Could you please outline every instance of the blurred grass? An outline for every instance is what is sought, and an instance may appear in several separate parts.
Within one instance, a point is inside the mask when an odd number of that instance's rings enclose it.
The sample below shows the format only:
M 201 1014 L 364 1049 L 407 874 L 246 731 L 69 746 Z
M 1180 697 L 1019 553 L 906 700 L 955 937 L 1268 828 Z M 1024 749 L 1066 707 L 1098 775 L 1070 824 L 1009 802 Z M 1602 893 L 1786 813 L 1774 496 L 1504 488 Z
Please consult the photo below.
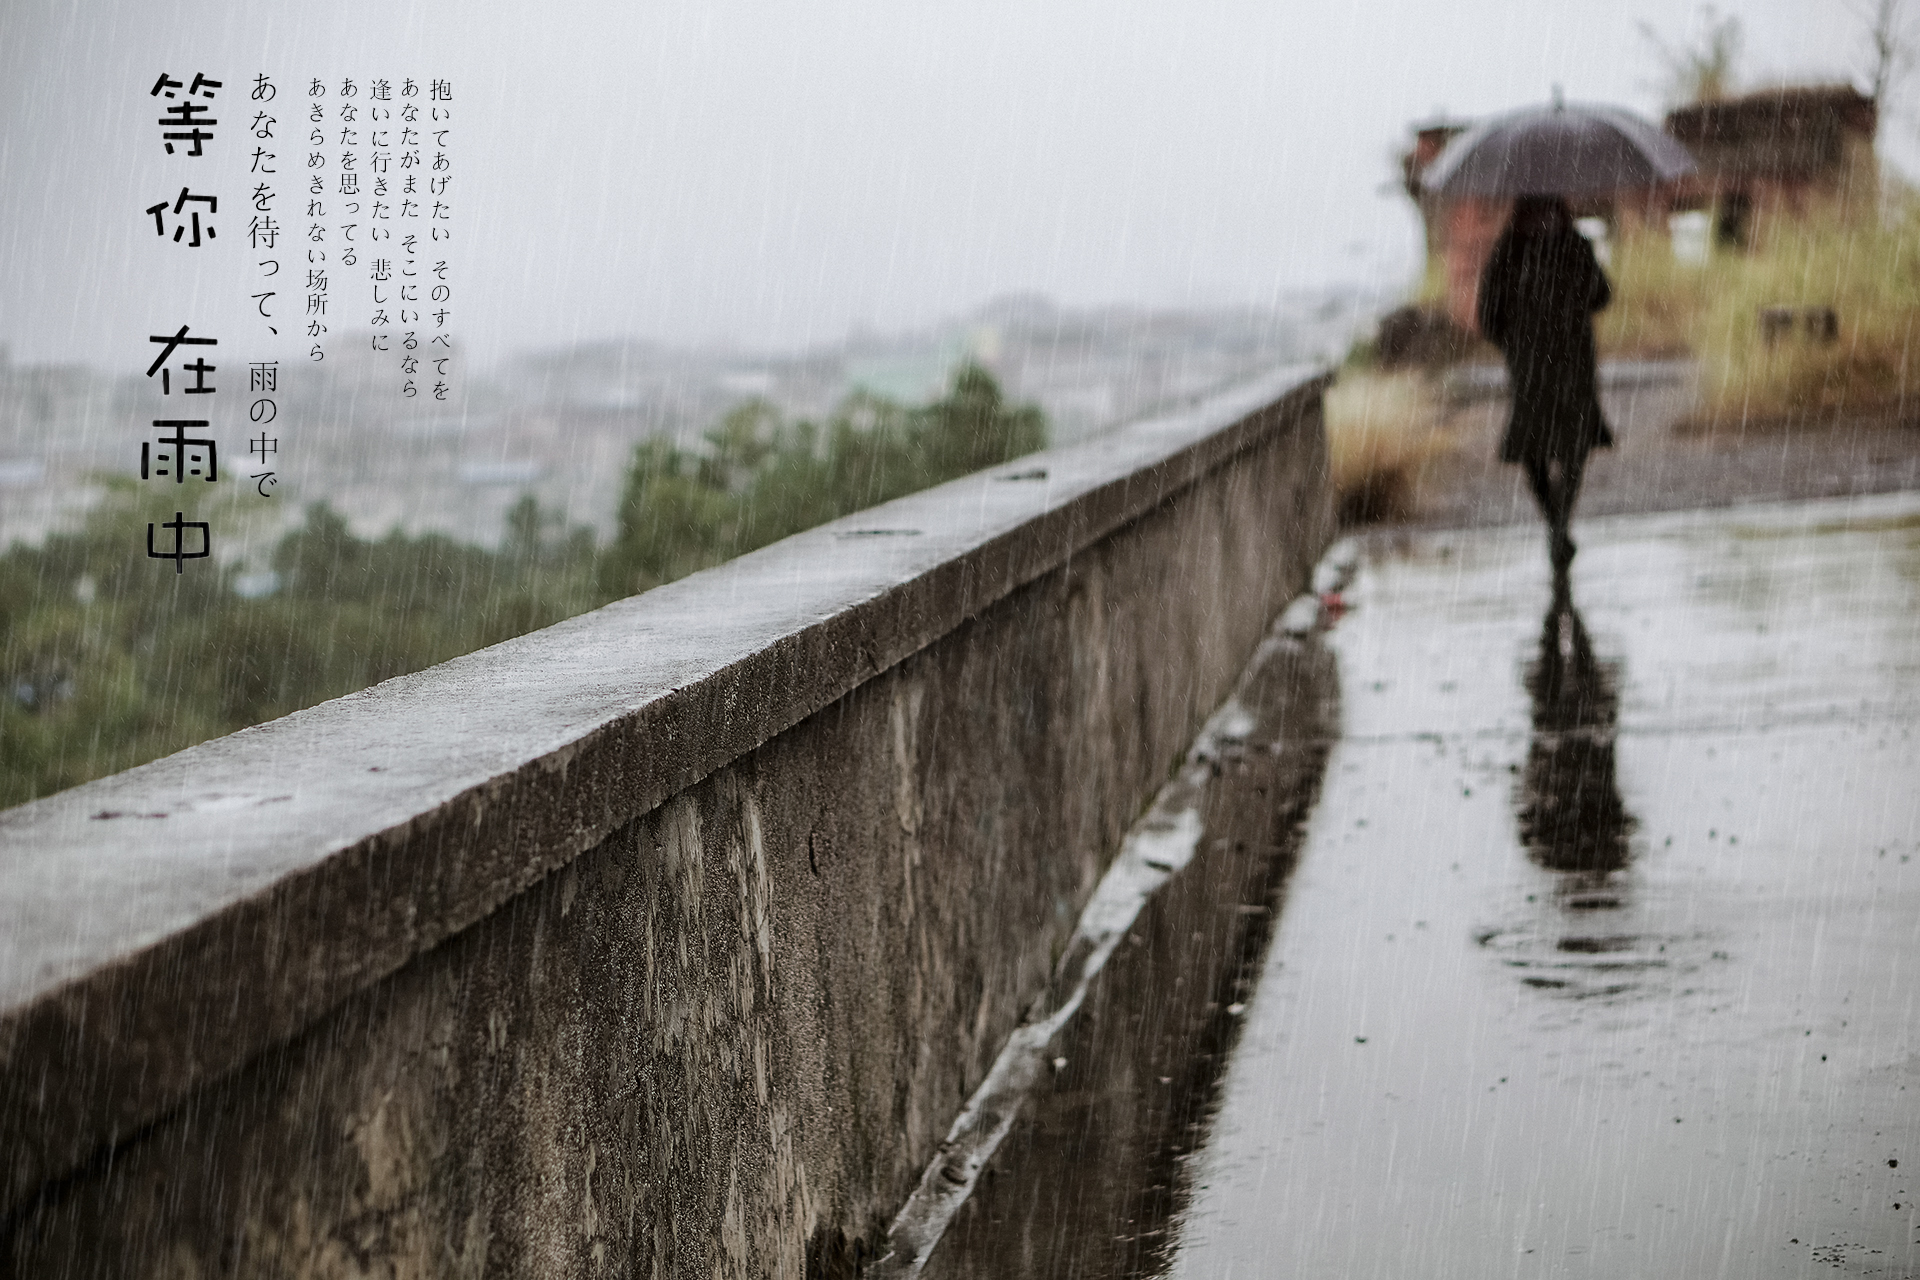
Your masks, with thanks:
M 1443 427 L 1440 399 L 1429 375 L 1414 370 L 1390 371 L 1349 363 L 1326 395 L 1326 415 L 1330 473 L 1337 511 L 1342 525 L 1358 525 L 1395 519 L 1410 513 L 1414 489 L 1425 466 L 1452 445 Z
M 1820 423 L 1849 413 L 1909 413 L 1920 304 L 1920 202 L 1910 190 L 1896 190 L 1881 210 L 1823 202 L 1797 218 L 1774 216 L 1759 224 L 1757 246 L 1746 254 L 1717 248 L 1707 263 L 1676 262 L 1664 228 L 1646 227 L 1624 233 L 1613 249 L 1614 305 L 1596 319 L 1596 337 L 1603 355 L 1692 355 L 1699 363 L 1699 405 L 1686 425 L 1695 430 L 1734 430 L 1756 425 Z M 1824 343 L 1797 331 L 1769 345 L 1761 333 L 1760 313 L 1773 307 L 1833 307 L 1839 320 L 1838 340 Z

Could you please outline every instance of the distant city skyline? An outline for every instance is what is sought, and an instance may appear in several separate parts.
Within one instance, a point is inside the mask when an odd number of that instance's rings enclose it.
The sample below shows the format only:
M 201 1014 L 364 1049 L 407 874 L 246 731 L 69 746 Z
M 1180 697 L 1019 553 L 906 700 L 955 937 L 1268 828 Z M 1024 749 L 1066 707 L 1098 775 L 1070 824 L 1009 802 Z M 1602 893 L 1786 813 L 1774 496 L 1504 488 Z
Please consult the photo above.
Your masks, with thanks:
M 850 393 L 863 392 L 915 405 L 939 398 L 962 360 L 983 360 L 1012 399 L 1041 404 L 1055 443 L 1067 443 L 1162 407 L 1291 362 L 1337 358 L 1379 307 L 1379 297 L 1348 291 L 1303 302 L 1288 311 L 1061 308 L 1037 297 L 1007 298 L 967 315 L 888 334 L 869 333 L 787 354 L 613 338 L 516 353 L 469 378 L 449 403 L 421 403 L 383 393 L 383 362 L 345 332 L 334 356 L 321 364 L 294 363 L 280 371 L 274 435 L 281 448 L 278 502 L 260 510 L 242 538 L 223 540 L 220 556 L 253 561 L 316 500 L 327 501 L 364 535 L 435 530 L 489 546 L 500 538 L 506 509 L 527 493 L 568 527 L 591 525 L 608 534 L 636 443 L 657 436 L 693 450 L 728 411 L 752 398 L 766 399 L 786 421 L 824 421 Z M 28 364 L 0 361 L 0 546 L 75 527 L 101 495 L 99 476 L 128 473 L 127 440 L 138 437 L 153 396 L 141 373 L 89 363 Z

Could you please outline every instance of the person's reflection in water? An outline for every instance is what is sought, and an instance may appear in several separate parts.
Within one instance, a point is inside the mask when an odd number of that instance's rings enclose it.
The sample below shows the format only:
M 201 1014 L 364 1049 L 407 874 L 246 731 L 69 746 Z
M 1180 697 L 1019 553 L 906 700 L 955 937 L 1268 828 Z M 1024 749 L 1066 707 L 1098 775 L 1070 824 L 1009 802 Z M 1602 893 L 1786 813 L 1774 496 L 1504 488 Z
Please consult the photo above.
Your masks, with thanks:
M 1634 820 L 1624 807 L 1617 785 L 1614 744 L 1617 715 L 1617 664 L 1598 662 L 1564 574 L 1556 575 L 1553 602 L 1544 620 L 1538 659 L 1527 668 L 1526 683 L 1531 698 L 1533 734 L 1518 805 L 1519 832 L 1532 860 L 1550 870 L 1571 874 L 1570 891 L 1595 891 L 1627 864 Z

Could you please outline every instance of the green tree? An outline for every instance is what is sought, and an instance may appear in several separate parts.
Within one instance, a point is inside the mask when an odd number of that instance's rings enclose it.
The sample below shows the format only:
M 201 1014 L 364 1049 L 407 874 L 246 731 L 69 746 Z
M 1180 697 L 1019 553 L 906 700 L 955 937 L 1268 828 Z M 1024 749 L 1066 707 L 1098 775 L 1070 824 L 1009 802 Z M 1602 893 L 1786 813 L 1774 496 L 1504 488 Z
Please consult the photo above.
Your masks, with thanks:
M 641 591 L 846 514 L 1009 460 L 1046 446 L 1045 417 L 1035 405 L 1009 405 L 989 371 L 971 362 L 957 370 L 946 396 L 924 407 L 910 408 L 860 393 L 843 402 L 826 423 L 783 423 L 772 407 L 756 400 L 732 412 L 705 439 L 706 451 L 697 454 L 654 439 L 637 446 L 618 511 L 616 537 L 600 561 L 600 585 L 610 596 Z
M 635 448 L 610 547 L 525 495 L 508 511 L 497 551 L 433 533 L 359 537 L 339 511 L 318 502 L 275 545 L 270 558 L 280 589 L 264 598 L 243 599 L 232 591 L 237 566 L 192 565 L 183 575 L 138 553 L 148 525 L 170 518 L 176 495 L 116 480 L 81 529 L 0 553 L 0 806 L 24 802 L 536 629 L 853 511 L 1042 447 L 1046 430 L 1038 409 L 1008 406 L 989 374 L 971 365 L 960 370 L 945 398 L 915 410 L 863 395 L 848 399 L 826 424 L 786 423 L 763 401 L 740 407 L 718 422 L 695 451 L 652 439 Z M 241 527 L 258 509 L 219 488 L 201 512 L 224 531 Z

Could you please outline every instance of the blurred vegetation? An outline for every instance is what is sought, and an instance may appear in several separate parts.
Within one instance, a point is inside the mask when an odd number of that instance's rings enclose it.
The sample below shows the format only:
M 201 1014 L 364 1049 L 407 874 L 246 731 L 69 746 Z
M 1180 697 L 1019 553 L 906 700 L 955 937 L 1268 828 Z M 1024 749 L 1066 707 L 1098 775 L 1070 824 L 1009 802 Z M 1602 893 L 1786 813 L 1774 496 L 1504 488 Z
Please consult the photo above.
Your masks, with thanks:
M 188 562 L 183 573 L 144 554 L 147 525 L 170 519 L 180 502 L 173 486 L 114 479 L 82 528 L 0 553 L 0 807 L 25 802 L 507 639 L 728 559 L 820 523 L 1045 447 L 1046 427 L 1037 407 L 1008 405 L 990 373 L 972 364 L 959 369 L 945 398 L 919 408 L 856 395 L 823 423 L 785 423 L 771 406 L 756 401 L 732 412 L 691 451 L 652 439 L 637 446 L 617 515 L 617 535 L 603 547 L 586 527 L 566 529 L 529 494 L 510 510 L 499 548 L 475 547 L 434 532 L 361 538 L 323 501 L 271 548 L 272 589 L 241 576 L 239 566 Z M 261 504 L 221 483 L 217 500 L 197 499 L 195 517 L 211 522 L 223 541 L 241 534 Z
M 1454 444 L 1444 428 L 1444 414 L 1427 370 L 1378 368 L 1364 348 L 1356 348 L 1327 394 L 1325 403 L 1330 477 L 1339 521 L 1350 526 L 1380 522 L 1406 515 L 1422 469 Z
M 1625 217 L 1611 242 L 1612 306 L 1595 316 L 1595 341 L 1603 357 L 1692 357 L 1699 367 L 1698 399 L 1681 429 L 1699 432 L 1821 424 L 1849 414 L 1914 420 L 1920 384 L 1920 195 L 1889 179 L 1879 200 L 1831 198 L 1790 214 L 1772 210 L 1755 220 L 1751 247 L 1743 251 L 1716 244 L 1703 262 L 1678 260 L 1667 226 L 1653 220 Z M 1448 361 L 1391 362 L 1382 358 L 1386 322 L 1373 341 L 1355 343 L 1326 402 L 1332 479 L 1340 512 L 1348 523 L 1369 523 L 1402 515 L 1425 467 L 1457 445 L 1442 385 Z M 1414 305 L 1437 323 L 1445 294 L 1443 264 L 1435 258 L 1414 294 Z M 1774 308 L 1788 311 L 1790 327 L 1769 337 L 1760 317 Z M 1493 347 L 1474 340 L 1460 356 L 1485 363 L 1499 359 Z M 1837 323 L 1833 338 L 1808 317 L 1830 307 Z
M 1596 336 L 1603 353 L 1691 353 L 1700 363 L 1700 403 L 1693 425 L 1708 429 L 1766 422 L 1822 421 L 1849 412 L 1909 411 L 1920 341 L 1914 318 L 1920 315 L 1920 202 L 1910 190 L 1892 190 L 1879 209 L 1829 201 L 1797 217 L 1774 215 L 1758 223 L 1755 246 L 1745 253 L 1717 248 L 1705 264 L 1677 262 L 1663 228 L 1628 229 L 1613 247 L 1614 304 L 1597 319 Z M 1770 342 L 1760 322 L 1763 310 L 1785 307 L 1799 313 L 1802 322 Z M 1807 308 L 1832 308 L 1838 321 L 1837 337 L 1827 342 L 1803 324 Z
M 1920 195 L 1888 174 L 1877 198 L 1863 194 L 1819 200 L 1798 211 L 1765 210 L 1755 220 L 1749 249 L 1714 244 L 1706 260 L 1692 263 L 1676 258 L 1669 229 L 1660 221 L 1626 216 L 1610 241 L 1613 304 L 1595 317 L 1595 340 L 1602 357 L 1689 357 L 1699 365 L 1699 400 L 1684 427 L 1694 431 L 1824 423 L 1849 414 L 1914 418 L 1920 372 Z M 1414 303 L 1438 316 L 1446 293 L 1442 263 L 1435 259 L 1414 294 Z M 1342 377 L 1374 373 L 1371 347 L 1355 347 Z M 1791 327 L 1768 338 L 1761 315 L 1776 308 L 1791 312 Z M 1807 313 L 1831 308 L 1837 325 L 1831 341 Z M 1477 341 L 1466 358 L 1487 362 L 1499 359 L 1493 348 Z
M 629 475 L 613 542 L 597 560 L 597 581 L 608 600 L 641 591 L 832 519 L 1043 448 L 1047 437 L 1044 417 L 1036 406 L 1008 406 L 989 372 L 969 364 L 958 372 L 946 397 L 923 408 L 908 408 L 868 395 L 855 395 L 825 423 L 782 424 L 772 407 L 756 401 L 735 410 L 706 436 L 709 451 L 695 455 L 655 440 L 639 446 Z

